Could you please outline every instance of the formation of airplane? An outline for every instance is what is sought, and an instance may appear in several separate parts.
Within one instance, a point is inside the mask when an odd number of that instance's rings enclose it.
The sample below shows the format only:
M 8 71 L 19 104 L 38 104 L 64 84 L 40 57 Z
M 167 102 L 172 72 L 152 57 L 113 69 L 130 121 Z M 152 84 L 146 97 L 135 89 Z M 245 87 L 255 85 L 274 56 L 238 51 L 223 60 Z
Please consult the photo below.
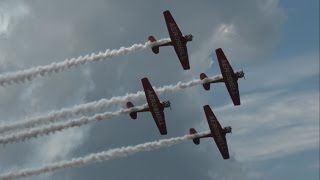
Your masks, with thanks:
M 170 101 L 166 101 L 160 102 L 160 101 L 151 84 L 147 78 L 142 78 L 144 79 L 141 79 L 146 98 L 148 105 L 148 107 L 138 111 L 130 112 L 130 116 L 133 120 L 137 118 L 137 113 L 140 112 L 147 112 L 147 111 L 151 112 L 153 118 L 156 124 L 161 135 L 166 135 L 167 133 L 166 123 L 164 113 L 164 109 L 170 107 L 171 104 Z M 131 101 L 127 102 L 127 108 L 135 107 Z
M 206 91 L 210 90 L 210 85 L 214 83 L 224 83 L 234 105 L 236 106 L 241 105 L 238 81 L 239 78 L 245 78 L 243 71 L 234 71 L 222 49 L 220 48 L 215 50 L 221 73 L 221 77 L 222 78 L 204 82 L 203 87 Z M 183 36 L 171 13 L 168 10 L 163 12 L 163 13 L 171 41 L 161 45 L 153 46 L 152 49 L 153 53 L 158 54 L 160 46 L 173 46 L 182 66 L 184 70 L 190 69 L 187 47 L 187 42 L 192 41 L 193 37 L 191 34 Z M 170 101 L 166 101 L 160 102 L 158 97 L 148 79 L 146 78 L 141 79 L 146 98 L 148 105 L 148 107 L 138 111 L 131 112 L 130 117 L 136 120 L 138 112 L 151 112 L 153 118 L 161 135 L 166 135 L 167 131 L 165 118 L 164 109 L 170 107 Z M 208 104 L 203 107 L 210 131 L 209 133 L 193 138 L 194 144 L 199 145 L 201 137 L 202 138 L 212 137 L 214 140 L 224 160 L 230 158 L 229 154 L 228 145 L 225 134 L 232 133 L 232 128 L 229 126 L 223 128 Z M 198 133 L 194 128 L 190 128 L 188 132 L 192 135 Z M 201 80 L 208 78 L 204 72 L 199 75 Z M 131 108 L 134 107 L 133 102 L 127 102 L 127 108 Z M 149 36 L 148 40 L 152 42 L 156 41 L 155 36 Z
M 221 78 L 212 80 L 209 80 L 205 73 L 200 73 L 200 80 L 208 79 L 202 85 L 205 90 L 210 90 L 210 85 L 214 83 L 224 83 L 231 98 L 234 105 L 237 106 L 241 104 L 238 82 L 239 78 L 245 78 L 245 73 L 242 71 L 234 71 L 222 49 L 220 48 L 215 50 L 221 73 Z M 160 45 L 156 45 L 152 47 L 152 52 L 159 55 L 159 48 L 163 46 L 173 46 L 175 51 L 184 70 L 189 70 L 190 66 L 187 47 L 187 43 L 193 40 L 193 36 L 191 34 L 187 35 L 183 35 L 169 10 L 163 12 L 164 17 L 171 41 Z M 147 107 L 140 110 L 133 111 L 129 114 L 132 119 L 136 119 L 139 112 L 150 112 L 157 127 L 161 135 L 167 135 L 167 129 L 164 111 L 166 107 L 171 109 L 171 105 L 170 101 L 160 101 L 147 77 L 141 79 L 147 103 Z M 212 137 L 214 140 L 221 154 L 224 159 L 230 159 L 226 135 L 226 134 L 232 132 L 231 125 L 223 128 L 208 104 L 203 107 L 209 127 L 210 131 L 209 133 L 202 135 L 195 136 L 193 139 L 194 144 L 199 145 L 201 137 L 202 138 Z M 198 133 L 194 128 L 190 128 L 188 132 L 192 135 Z M 130 100 L 126 104 L 127 108 L 131 108 L 135 106 Z M 152 42 L 157 42 L 156 38 L 153 36 L 149 36 L 148 40 Z
M 241 78 L 245 78 L 245 74 L 242 70 L 238 71 L 234 71 L 231 65 L 222 49 L 219 48 L 215 50 L 221 74 L 221 78 L 216 78 L 210 81 L 205 73 L 200 73 L 200 80 L 205 80 L 202 85 L 205 90 L 209 91 L 211 87 L 211 84 L 223 82 L 235 107 L 241 105 L 238 80 Z M 189 134 L 195 136 L 186 136 L 191 139 L 195 145 L 199 145 L 202 138 L 213 138 L 218 149 L 221 155 L 224 160 L 230 159 L 229 149 L 226 136 L 228 133 L 232 133 L 232 127 L 228 126 L 222 127 L 212 109 L 209 105 L 205 105 L 203 108 L 210 131 L 205 134 L 200 134 L 193 128 L 189 128 Z M 133 119 L 137 119 L 138 113 L 143 112 L 150 112 L 155 123 L 161 135 L 167 135 L 167 130 L 164 110 L 167 108 L 171 108 L 171 101 L 160 101 L 158 96 L 147 77 L 141 78 L 141 80 L 147 103 L 147 106 L 139 110 L 131 111 L 129 115 Z M 163 13 L 171 41 L 160 45 L 153 46 L 152 49 L 153 53 L 159 54 L 159 48 L 163 46 L 173 46 L 176 54 L 184 70 L 189 70 L 190 66 L 188 54 L 187 43 L 193 40 L 193 36 L 191 34 L 187 35 L 183 35 L 169 10 L 163 11 Z M 129 100 L 126 104 L 126 108 L 133 108 L 134 104 Z M 149 36 L 148 40 L 152 42 L 157 42 L 156 38 L 153 36 Z M 19 172 L 12 177 L 22 177 L 23 173 Z M 44 169 L 48 167 L 41 167 L 37 169 Z M 77 161 L 72 165 L 78 165 Z M 86 159 L 86 157 L 78 159 Z M 71 164 L 70 162 L 66 162 L 67 164 Z M 4 147 L 7 144 L 3 143 Z M 5 173 L 4 177 L 8 175 Z M 98 118 L 99 121 L 102 118 Z M 32 172 L 32 169 L 28 171 Z M 46 170 L 41 172 L 47 172 Z M 10 175 L 11 172 L 7 173 Z M 132 150 L 137 152 L 136 150 Z M 27 168 L 26 172 L 28 172 Z
M 186 45 L 188 41 L 192 41 L 193 40 L 193 36 L 191 34 L 187 35 L 182 35 L 182 34 L 177 24 L 174 19 L 169 10 L 168 10 L 163 12 L 163 13 L 168 31 L 171 39 L 171 42 L 170 42 L 152 47 L 152 49 L 153 53 L 158 54 L 159 52 L 159 47 L 162 46 L 173 46 L 176 53 L 184 70 L 186 70 L 190 69 L 187 47 Z M 154 36 L 150 36 L 149 35 L 148 40 L 152 42 L 156 41 L 156 39 Z

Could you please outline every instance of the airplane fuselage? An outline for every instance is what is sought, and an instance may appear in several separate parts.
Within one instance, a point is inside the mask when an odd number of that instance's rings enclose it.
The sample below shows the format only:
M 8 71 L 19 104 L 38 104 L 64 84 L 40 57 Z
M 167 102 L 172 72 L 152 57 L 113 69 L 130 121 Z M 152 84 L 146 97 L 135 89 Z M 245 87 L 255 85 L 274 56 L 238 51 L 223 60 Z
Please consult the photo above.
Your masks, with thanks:
M 237 72 L 233 74 L 232 72 L 232 74 L 228 73 L 228 77 L 226 77 L 230 80 L 232 78 L 234 83 L 234 81 L 238 81 L 239 77 L 235 74 L 241 71 L 237 71 Z M 212 83 L 216 83 L 225 82 L 224 78 L 221 77 L 221 78 L 208 82 L 206 82 L 211 84 Z M 240 78 L 242 78 L 241 76 Z M 235 86 L 234 84 L 233 86 Z
M 163 46 L 173 46 L 173 45 L 172 41 L 165 43 L 157 46 L 160 46 L 158 47 Z M 181 42 L 184 44 L 188 44 L 186 43 L 193 40 L 187 40 L 184 36 L 182 41 L 180 41 L 179 41 L 181 45 Z M 180 39 L 179 36 L 178 38 Z

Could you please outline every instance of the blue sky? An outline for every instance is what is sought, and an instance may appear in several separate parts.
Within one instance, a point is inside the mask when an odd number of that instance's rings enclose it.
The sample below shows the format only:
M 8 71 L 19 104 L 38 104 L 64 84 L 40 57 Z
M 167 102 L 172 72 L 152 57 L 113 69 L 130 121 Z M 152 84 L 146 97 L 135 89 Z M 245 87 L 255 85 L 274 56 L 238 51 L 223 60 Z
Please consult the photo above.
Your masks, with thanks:
M 277 53 L 277 55 L 298 53 L 301 52 L 319 51 L 319 1 L 313 0 L 306 2 L 297 1 L 293 1 L 283 0 L 285 1 L 280 1 L 280 5 L 285 8 L 284 9 L 288 18 L 284 24 L 280 46 L 281 51 Z
M 271 55 L 278 60 L 278 57 L 288 58 L 303 54 L 314 53 L 318 54 L 317 59 L 311 59 L 314 61 L 318 63 L 318 71 L 319 69 L 319 1 L 315 0 L 307 1 L 291 1 L 285 0 L 280 2 L 280 6 L 283 7 L 287 17 L 283 26 L 279 45 L 277 47 L 275 53 Z M 293 180 L 308 179 L 319 179 L 319 147 L 308 151 L 297 153 L 280 158 L 267 161 L 264 162 L 255 167 L 259 171 L 264 171 L 267 179 L 289 179 Z M 296 91 L 313 90 L 319 92 L 319 72 L 318 74 L 297 82 L 287 87 L 292 92 Z M 305 63 L 307 67 L 309 62 L 306 58 Z M 295 67 L 298 72 L 300 67 Z M 314 98 L 319 98 L 319 95 Z
M 207 131 L 208 127 L 201 106 L 208 104 L 212 107 L 222 126 L 233 126 L 233 133 L 227 135 L 231 159 L 225 162 L 218 152 L 213 140 L 205 138 L 198 147 L 189 142 L 166 149 L 139 154 L 125 158 L 57 172 L 40 176 L 29 177 L 32 179 L 54 179 L 77 180 L 93 178 L 100 179 L 194 179 L 211 180 L 216 179 L 261 180 L 306 179 L 319 180 L 319 1 L 315 0 L 306 1 L 274 0 L 212 1 L 194 2 L 164 0 L 160 1 L 140 0 L 135 2 L 112 0 L 70 0 L 66 1 L 0 1 L 0 73 L 10 72 L 60 61 L 64 59 L 134 44 L 145 42 L 150 34 L 160 38 L 169 37 L 163 18 L 162 11 L 169 9 L 185 35 L 192 33 L 195 39 L 187 45 L 190 57 L 191 70 L 183 71 L 172 48 L 161 48 L 159 54 L 155 55 L 149 50 L 126 56 L 120 56 L 109 60 L 92 63 L 31 81 L 0 88 L 0 124 L 49 113 L 50 111 L 112 97 L 136 92 L 142 89 L 140 79 L 147 76 L 153 85 L 158 87 L 198 78 L 201 71 L 210 76 L 220 73 L 214 49 L 221 47 L 232 64 L 235 70 L 242 69 L 246 72 L 246 80 L 239 79 L 242 106 L 234 107 L 224 85 L 220 84 L 213 85 L 211 91 L 206 91 L 200 86 L 161 96 L 161 100 L 171 100 L 173 110 L 166 111 L 168 135 L 164 137 L 159 136 L 149 113 L 138 115 L 138 119 L 133 121 L 127 116 L 120 116 L 111 120 L 71 129 L 21 143 L 8 144 L 6 148 L 0 150 L 0 174 L 13 169 L 37 166 L 122 146 L 133 145 L 158 139 L 185 135 L 190 127 L 194 127 L 199 131 Z M 114 111 L 119 106 L 96 111 Z M 91 115 L 97 112 L 89 112 L 80 115 Z M 138 101 L 133 104 L 141 104 L 146 102 Z M 159 169 L 166 173 L 159 174 Z

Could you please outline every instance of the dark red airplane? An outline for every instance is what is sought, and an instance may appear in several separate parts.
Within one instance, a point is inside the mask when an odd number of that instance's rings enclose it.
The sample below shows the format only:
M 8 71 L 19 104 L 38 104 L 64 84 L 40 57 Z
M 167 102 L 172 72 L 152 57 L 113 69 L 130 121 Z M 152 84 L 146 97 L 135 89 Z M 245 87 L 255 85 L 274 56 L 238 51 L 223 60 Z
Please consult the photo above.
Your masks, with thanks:
M 210 132 L 209 133 L 199 137 L 193 139 L 194 144 L 199 145 L 200 143 L 200 138 L 213 137 L 214 140 L 221 154 L 224 159 L 228 159 L 230 158 L 229 155 L 228 147 L 226 139 L 226 134 L 232 132 L 232 128 L 229 126 L 222 128 L 219 122 L 211 109 L 209 105 L 207 105 L 203 107 L 207 120 L 210 130 Z M 197 132 L 194 128 L 190 128 L 189 132 L 191 133 L 189 134 L 196 134 Z
M 192 41 L 193 37 L 190 33 L 190 35 L 185 35 L 183 36 L 179 28 L 169 10 L 163 12 L 167 27 L 171 40 L 172 41 L 161 45 L 160 45 L 152 47 L 152 51 L 156 54 L 160 53 L 159 52 L 159 47 L 162 46 L 173 46 L 182 66 L 184 70 L 186 70 L 190 69 L 188 54 L 186 45 L 188 41 Z M 148 40 L 155 43 L 156 39 L 154 36 L 149 36 Z
M 211 83 L 215 83 L 224 82 L 226 86 L 234 105 L 236 106 L 241 104 L 240 101 L 238 82 L 237 82 L 239 78 L 244 78 L 244 73 L 245 72 L 241 71 L 234 72 L 230 64 L 221 48 L 217 48 L 219 49 L 216 49 L 216 53 L 220 68 L 222 74 L 222 78 L 217 80 L 212 81 L 207 83 L 204 83 L 203 86 L 205 90 L 210 90 L 210 85 Z M 202 80 L 208 77 L 205 73 L 201 73 L 200 75 L 200 79 Z
M 158 98 L 148 79 L 146 78 L 142 78 L 144 79 L 141 79 L 145 94 L 148 105 L 148 107 L 144 109 L 130 113 L 130 117 L 133 119 L 136 119 L 137 117 L 137 113 L 139 112 L 143 112 L 150 111 L 157 126 L 159 130 L 161 135 L 166 135 L 167 133 L 165 118 L 164 113 L 164 109 L 168 107 L 170 107 L 170 101 L 164 101 L 161 103 Z M 135 107 L 134 106 L 132 102 L 127 102 L 127 108 Z

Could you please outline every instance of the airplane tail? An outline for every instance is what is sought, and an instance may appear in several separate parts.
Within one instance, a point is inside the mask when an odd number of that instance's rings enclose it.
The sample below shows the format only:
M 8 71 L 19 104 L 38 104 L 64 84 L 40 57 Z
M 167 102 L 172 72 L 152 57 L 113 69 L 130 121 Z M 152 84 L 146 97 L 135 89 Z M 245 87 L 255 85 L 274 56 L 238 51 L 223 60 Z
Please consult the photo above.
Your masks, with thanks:
M 209 89 L 210 91 L 210 83 L 204 83 L 203 86 L 204 89 L 208 91 Z M 201 73 L 200 75 L 200 79 L 202 80 L 208 77 L 207 76 L 205 73 Z
M 159 46 L 156 46 L 152 47 L 152 49 L 153 53 L 158 54 L 159 52 Z M 148 39 L 149 41 L 153 42 L 157 41 L 155 37 L 153 36 L 149 36 Z
M 130 116 L 132 119 L 136 119 L 137 117 L 137 112 L 132 112 L 131 111 Z M 131 108 L 134 107 L 133 103 L 129 101 L 128 103 L 127 101 L 127 108 Z
M 199 145 L 200 143 L 200 138 L 194 138 L 193 140 L 194 144 Z M 193 135 L 191 134 L 196 134 L 197 132 L 194 128 L 190 128 L 189 131 L 190 134 Z

